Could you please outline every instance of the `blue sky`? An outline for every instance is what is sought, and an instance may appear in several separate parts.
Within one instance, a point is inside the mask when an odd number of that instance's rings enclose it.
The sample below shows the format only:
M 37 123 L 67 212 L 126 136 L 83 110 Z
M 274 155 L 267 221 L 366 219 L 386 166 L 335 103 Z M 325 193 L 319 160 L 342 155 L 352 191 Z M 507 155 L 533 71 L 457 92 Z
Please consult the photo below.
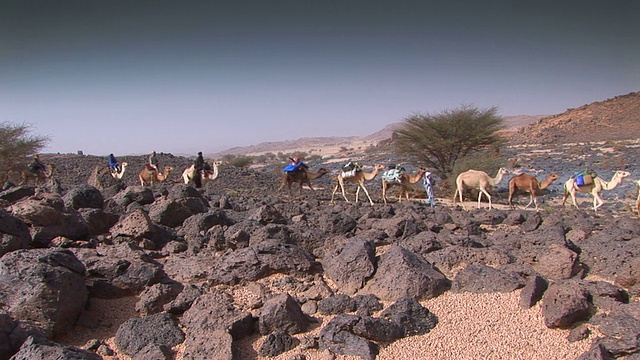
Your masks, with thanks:
M 129 155 L 155 151 L 182 154 L 209 153 L 231 147 L 316 136 L 358 136 L 371 134 L 414 113 L 435 113 L 469 104 L 480 108 L 498 107 L 501 115 L 557 114 L 571 108 L 640 90 L 640 1 L 526 1 L 351 1 L 347 0 L 217 1 L 19 0 L 4 3 L 0 16 L 0 121 L 31 124 L 35 133 L 52 138 L 46 152 Z

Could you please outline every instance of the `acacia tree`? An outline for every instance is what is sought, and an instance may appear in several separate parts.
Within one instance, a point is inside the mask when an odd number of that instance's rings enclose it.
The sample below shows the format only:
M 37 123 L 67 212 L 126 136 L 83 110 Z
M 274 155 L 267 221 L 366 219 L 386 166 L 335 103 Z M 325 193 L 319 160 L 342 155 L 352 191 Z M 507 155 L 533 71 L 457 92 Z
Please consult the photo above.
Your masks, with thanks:
M 483 110 L 468 106 L 463 106 L 459 109 L 447 110 L 440 113 L 431 115 L 415 114 L 405 118 L 403 123 L 393 134 L 392 143 L 398 155 L 434 168 L 445 176 L 451 173 L 454 165 L 458 160 L 474 152 L 493 146 L 498 146 L 504 141 L 495 133 L 504 128 L 504 121 L 502 117 L 498 116 L 496 107 Z
M 9 122 L 0 122 L 0 174 L 3 179 L 7 177 L 8 172 L 15 169 L 19 166 L 23 165 L 27 156 L 41 151 L 51 139 L 45 136 L 32 135 L 32 127 L 27 124 L 17 124 Z

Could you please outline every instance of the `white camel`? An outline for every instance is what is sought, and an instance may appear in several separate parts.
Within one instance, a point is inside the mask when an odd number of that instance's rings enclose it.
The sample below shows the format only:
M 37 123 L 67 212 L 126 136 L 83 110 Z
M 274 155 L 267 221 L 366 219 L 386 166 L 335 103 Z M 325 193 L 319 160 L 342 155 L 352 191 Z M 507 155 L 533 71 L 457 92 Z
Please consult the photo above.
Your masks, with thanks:
M 491 197 L 487 189 L 495 187 L 502 179 L 504 175 L 510 172 L 504 168 L 500 168 L 495 178 L 489 177 L 485 172 L 476 170 L 469 170 L 458 175 L 456 179 L 456 191 L 454 192 L 453 205 L 455 205 L 457 195 L 459 194 L 460 203 L 465 210 L 462 194 L 465 188 L 475 189 L 479 191 L 478 198 L 478 203 L 477 207 L 480 208 L 480 204 L 482 195 L 483 194 L 487 197 L 489 204 L 489 209 L 493 208 L 492 207 Z
M 385 168 L 385 166 L 381 164 L 376 164 L 373 171 L 369 173 L 362 171 L 356 172 L 354 176 L 344 178 L 341 173 L 335 177 L 338 183 L 335 187 L 332 193 L 331 202 L 334 203 L 334 196 L 339 187 L 346 202 L 350 202 L 346 196 L 344 187 L 345 183 L 354 183 L 358 185 L 356 192 L 355 201 L 357 204 L 360 189 L 364 190 L 365 193 L 370 202 L 371 206 L 374 204 L 367 190 L 364 185 L 364 182 L 371 180 L 375 178 L 379 172 Z
M 122 179 L 123 176 L 125 172 L 125 170 L 128 164 L 126 163 L 128 162 L 122 162 L 120 166 L 120 170 L 119 172 L 112 168 L 109 168 L 110 172 L 110 173 L 114 178 L 118 179 Z
M 610 181 L 608 182 L 599 177 L 595 177 L 590 185 L 576 186 L 576 178 L 571 178 L 564 183 L 564 194 L 562 204 L 564 209 L 566 200 L 570 196 L 576 209 L 579 209 L 576 200 L 576 191 L 591 194 L 593 201 L 594 212 L 597 214 L 597 209 L 602 206 L 604 202 L 600 196 L 600 192 L 603 190 L 612 190 L 621 183 L 624 178 L 630 176 L 630 173 L 626 171 L 616 171 Z
M 212 169 L 203 171 L 202 179 L 202 183 L 208 180 L 213 180 L 217 178 L 219 174 L 218 166 L 222 164 L 222 161 L 214 161 L 212 164 Z M 185 169 L 182 174 L 182 177 L 185 184 L 192 182 L 196 174 L 195 165 L 191 165 L 191 166 Z

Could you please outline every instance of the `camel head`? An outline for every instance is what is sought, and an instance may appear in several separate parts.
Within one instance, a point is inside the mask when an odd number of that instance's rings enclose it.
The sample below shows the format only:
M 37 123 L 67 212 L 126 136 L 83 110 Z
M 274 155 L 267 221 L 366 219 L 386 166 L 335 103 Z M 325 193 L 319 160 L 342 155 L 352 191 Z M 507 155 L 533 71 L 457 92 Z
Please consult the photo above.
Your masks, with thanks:
M 374 166 L 374 170 L 377 171 L 381 171 L 385 169 L 386 168 L 385 165 L 381 164 L 375 164 Z
M 329 173 L 329 171 L 325 168 L 321 168 L 318 170 L 318 174 L 324 174 L 322 175 Z
M 554 181 L 558 179 L 559 177 L 559 175 L 554 173 L 547 175 L 545 179 L 545 181 Z
M 617 177 L 621 179 L 621 180 L 631 175 L 631 173 L 626 171 L 616 171 L 614 175 L 614 177 Z

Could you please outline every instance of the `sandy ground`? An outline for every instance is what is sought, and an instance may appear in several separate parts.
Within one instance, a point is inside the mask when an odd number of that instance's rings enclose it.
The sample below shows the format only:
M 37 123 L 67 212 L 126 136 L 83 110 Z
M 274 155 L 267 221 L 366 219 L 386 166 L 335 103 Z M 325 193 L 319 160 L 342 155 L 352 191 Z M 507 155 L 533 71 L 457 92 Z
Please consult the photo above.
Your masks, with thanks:
M 538 359 L 574 359 L 589 348 L 596 331 L 587 339 L 571 343 L 567 340 L 568 330 L 549 329 L 545 326 L 539 304 L 529 309 L 519 308 L 519 290 L 511 293 L 478 294 L 464 293 L 456 294 L 448 292 L 436 298 L 424 301 L 421 303 L 437 316 L 438 323 L 432 331 L 424 335 L 405 338 L 381 348 L 377 359 L 383 360 L 400 359 Z M 118 326 L 131 316 L 135 316 L 133 309 L 136 297 L 112 300 L 96 300 L 91 310 L 92 314 L 112 323 L 110 327 L 102 327 L 96 330 L 78 329 L 59 342 L 82 347 L 91 338 L 103 339 L 113 350 L 117 350 L 113 341 Z M 239 359 L 257 360 L 268 359 L 257 355 L 264 338 L 256 335 L 238 343 Z M 287 360 L 298 354 L 304 354 L 308 360 L 318 359 L 323 360 L 333 358 L 331 354 L 312 349 L 303 349 L 299 347 L 271 359 L 278 360 Z M 326 316 L 312 332 L 296 335 L 300 338 L 317 334 L 330 319 Z M 130 357 L 117 353 L 112 356 L 104 356 L 103 359 L 130 359 Z M 336 356 L 335 359 L 360 359 L 352 356 Z M 182 359 L 180 346 L 174 359 Z

